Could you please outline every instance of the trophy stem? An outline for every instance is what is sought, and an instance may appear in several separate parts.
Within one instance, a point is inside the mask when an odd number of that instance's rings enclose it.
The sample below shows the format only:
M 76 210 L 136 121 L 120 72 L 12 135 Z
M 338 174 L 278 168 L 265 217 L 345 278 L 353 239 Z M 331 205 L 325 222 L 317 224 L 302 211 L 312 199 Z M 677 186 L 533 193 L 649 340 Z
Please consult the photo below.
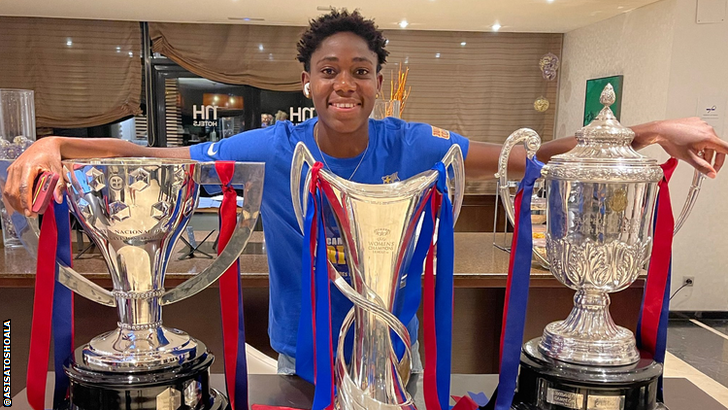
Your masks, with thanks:
M 362 390 L 371 392 L 371 398 L 386 404 L 397 404 L 397 394 L 393 390 L 394 383 L 393 376 L 393 370 L 396 366 L 390 355 L 392 344 L 389 327 L 373 314 L 357 307 L 354 312 L 356 316 L 354 338 L 354 345 L 350 370 L 354 381 Z
M 122 329 L 134 330 L 138 330 L 154 328 L 160 326 L 162 322 L 161 315 L 161 309 L 159 299 L 165 290 L 158 289 L 145 292 L 136 292 L 114 291 L 112 292 L 116 299 L 119 318 L 118 326 Z
M 621 366 L 635 364 L 639 359 L 639 353 L 636 348 L 635 338 L 632 332 L 615 324 L 609 312 L 610 299 L 608 293 L 597 289 L 578 289 L 574 297 L 574 307 L 569 315 L 565 320 L 551 323 L 544 330 L 543 336 L 538 349 L 548 357 L 565 362 L 586 365 Z

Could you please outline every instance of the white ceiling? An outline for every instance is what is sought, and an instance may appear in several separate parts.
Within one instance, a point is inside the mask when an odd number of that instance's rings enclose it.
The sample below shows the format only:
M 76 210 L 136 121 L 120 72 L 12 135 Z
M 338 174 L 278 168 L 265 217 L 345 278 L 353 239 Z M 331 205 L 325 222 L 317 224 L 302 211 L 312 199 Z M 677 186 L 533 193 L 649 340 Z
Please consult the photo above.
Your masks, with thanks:
M 446 0 L 194 0 L 0 0 L 0 16 L 23 16 L 118 20 L 206 23 L 285 25 L 306 26 L 309 19 L 325 12 L 328 7 L 359 9 L 364 16 L 374 18 L 381 29 L 399 29 L 398 23 L 405 18 L 410 25 L 406 29 L 425 30 L 489 31 L 496 21 L 502 26 L 501 31 L 516 32 L 549 32 L 564 33 L 614 16 L 651 3 L 657 0 L 552 0 Z

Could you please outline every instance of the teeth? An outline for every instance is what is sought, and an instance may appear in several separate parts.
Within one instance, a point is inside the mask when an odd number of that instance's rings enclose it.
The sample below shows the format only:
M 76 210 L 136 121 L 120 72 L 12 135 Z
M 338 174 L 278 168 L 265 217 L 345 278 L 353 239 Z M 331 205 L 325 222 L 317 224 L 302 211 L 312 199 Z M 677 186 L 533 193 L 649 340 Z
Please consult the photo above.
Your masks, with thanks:
M 356 105 L 352 103 L 334 103 L 332 105 L 338 108 L 352 108 Z

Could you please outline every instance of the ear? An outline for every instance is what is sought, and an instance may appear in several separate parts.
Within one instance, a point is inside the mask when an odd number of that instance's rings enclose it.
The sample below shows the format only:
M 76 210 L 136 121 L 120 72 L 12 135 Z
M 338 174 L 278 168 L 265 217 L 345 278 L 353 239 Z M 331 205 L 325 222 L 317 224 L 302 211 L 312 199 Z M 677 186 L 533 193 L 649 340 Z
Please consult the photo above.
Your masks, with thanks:
M 305 85 L 310 82 L 310 75 L 308 72 L 304 71 L 301 74 L 301 82 L 302 90 L 304 94 L 308 99 L 309 97 L 305 90 Z
M 383 83 L 383 75 L 380 70 L 380 72 L 377 75 L 377 94 L 381 94 L 382 87 Z

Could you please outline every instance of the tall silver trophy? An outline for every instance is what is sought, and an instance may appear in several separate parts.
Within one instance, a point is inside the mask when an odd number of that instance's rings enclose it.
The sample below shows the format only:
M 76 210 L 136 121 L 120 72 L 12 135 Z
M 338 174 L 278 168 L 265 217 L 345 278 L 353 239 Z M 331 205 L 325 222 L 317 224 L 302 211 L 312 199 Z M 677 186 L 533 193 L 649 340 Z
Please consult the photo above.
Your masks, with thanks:
M 221 254 L 205 270 L 173 289 L 164 289 L 165 272 L 176 242 L 195 210 L 201 185 L 222 185 L 213 164 L 188 160 L 133 158 L 64 160 L 67 195 L 73 213 L 100 251 L 106 262 L 113 282 L 112 292 L 100 287 L 59 262 L 59 281 L 78 294 L 103 305 L 116 307 L 118 312 L 118 328 L 93 338 L 87 345 L 78 348 L 65 369 L 71 381 L 70 408 L 79 410 L 94 409 L 176 409 L 181 408 L 224 409 L 228 400 L 209 386 L 209 368 L 213 360 L 204 343 L 179 330 L 163 326 L 162 307 L 194 295 L 214 282 L 238 259 L 250 236 L 258 217 L 262 194 L 264 167 L 263 163 L 236 163 L 231 183 L 243 190 L 244 202 L 234 234 Z M 13 218 L 23 241 L 33 255 L 38 253 L 38 230 L 31 224 L 23 224 L 23 218 Z
M 353 302 L 354 306 L 348 313 L 340 330 L 335 362 L 337 395 L 336 402 L 338 409 L 415 409 L 414 401 L 405 388 L 411 372 L 411 351 L 408 331 L 393 313 L 393 304 L 401 285 L 407 280 L 405 270 L 412 255 L 420 219 L 427 195 L 434 189 L 439 176 L 438 171 L 428 170 L 401 182 L 375 185 L 350 182 L 322 168 L 320 176 L 333 188 L 325 194 L 327 202 L 337 205 L 331 207 L 344 243 L 351 286 L 329 261 L 329 275 L 339 290 Z M 304 166 L 312 167 L 315 160 L 305 145 L 299 143 L 294 152 L 291 174 L 291 190 L 295 210 L 302 229 L 306 200 L 301 201 L 301 179 Z M 464 165 L 460 146 L 454 145 L 442 160 L 450 174 L 448 182 L 453 198 L 453 211 L 456 220 L 461 205 L 464 186 Z M 351 360 L 347 363 L 344 354 L 344 338 L 353 325 L 354 342 Z M 404 342 L 406 352 L 400 361 L 394 353 L 390 329 Z M 308 171 L 304 186 L 309 187 L 311 175 Z
M 653 410 L 663 405 L 656 402 L 657 379 L 663 367 L 649 359 L 641 359 L 632 331 L 615 324 L 609 312 L 610 294 L 627 288 L 640 276 L 650 257 L 653 239 L 653 221 L 658 183 L 663 177 L 663 172 L 657 161 L 637 153 L 631 146 L 635 134 L 617 121 L 609 107 L 615 102 L 615 93 L 609 84 L 601 95 L 602 110 L 596 119 L 576 133 L 577 146 L 567 153 L 555 156 L 542 169 L 546 194 L 547 212 L 546 258 L 552 274 L 564 285 L 576 291 L 573 310 L 565 320 L 554 322 L 546 326 L 542 337 L 524 344 L 515 409 L 548 409 Z M 522 129 L 511 135 L 505 143 L 501 156 L 498 177 L 507 178 L 506 167 L 510 151 L 516 144 L 524 142 L 529 155 L 535 155 L 541 140 L 533 130 Z M 696 174 L 688 199 L 675 226 L 679 228 L 687 217 L 697 197 L 703 175 Z M 513 204 L 504 200 L 509 215 L 513 215 Z

